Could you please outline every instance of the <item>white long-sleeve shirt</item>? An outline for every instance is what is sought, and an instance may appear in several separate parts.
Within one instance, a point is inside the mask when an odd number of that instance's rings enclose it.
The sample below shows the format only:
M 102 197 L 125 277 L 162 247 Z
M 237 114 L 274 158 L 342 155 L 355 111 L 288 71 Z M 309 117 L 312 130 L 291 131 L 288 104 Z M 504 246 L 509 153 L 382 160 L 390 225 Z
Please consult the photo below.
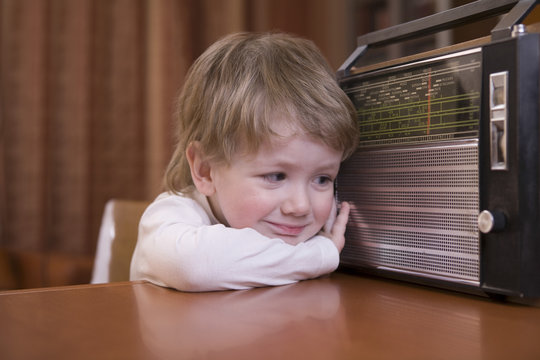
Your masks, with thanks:
M 251 228 L 238 229 L 227 227 L 219 223 L 212 213 L 207 198 L 195 190 L 187 195 L 177 195 L 163 192 L 146 210 L 140 220 L 138 241 L 132 258 L 130 274 L 131 280 L 147 280 L 161 286 L 169 287 L 184 291 L 208 291 L 232 289 L 244 289 L 262 286 L 286 284 L 317 277 L 334 271 L 339 263 L 339 252 L 331 240 L 319 234 L 295 247 L 278 238 L 267 238 Z

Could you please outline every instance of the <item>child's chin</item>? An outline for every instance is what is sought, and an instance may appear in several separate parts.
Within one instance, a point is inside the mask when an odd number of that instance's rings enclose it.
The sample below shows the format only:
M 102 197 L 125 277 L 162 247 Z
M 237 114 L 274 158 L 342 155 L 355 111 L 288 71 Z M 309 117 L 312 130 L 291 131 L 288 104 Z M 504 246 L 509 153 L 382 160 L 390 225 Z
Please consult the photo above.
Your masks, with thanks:
M 302 234 L 298 236 L 281 236 L 280 238 L 287 243 L 295 246 L 301 243 L 306 241 L 312 237 L 316 235 L 314 234 L 310 236 Z

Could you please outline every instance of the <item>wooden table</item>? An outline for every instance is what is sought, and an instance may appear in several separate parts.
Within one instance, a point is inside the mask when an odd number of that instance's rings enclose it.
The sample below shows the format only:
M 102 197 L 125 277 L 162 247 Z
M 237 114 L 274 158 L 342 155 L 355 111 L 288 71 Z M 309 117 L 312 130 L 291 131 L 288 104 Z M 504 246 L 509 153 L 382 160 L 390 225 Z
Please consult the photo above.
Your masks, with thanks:
M 0 292 L 0 359 L 280 359 L 540 359 L 540 307 L 494 302 L 486 298 L 465 295 L 375 278 L 335 273 L 328 277 L 286 286 L 250 290 L 206 293 L 184 293 L 159 287 L 143 282 L 133 282 Z

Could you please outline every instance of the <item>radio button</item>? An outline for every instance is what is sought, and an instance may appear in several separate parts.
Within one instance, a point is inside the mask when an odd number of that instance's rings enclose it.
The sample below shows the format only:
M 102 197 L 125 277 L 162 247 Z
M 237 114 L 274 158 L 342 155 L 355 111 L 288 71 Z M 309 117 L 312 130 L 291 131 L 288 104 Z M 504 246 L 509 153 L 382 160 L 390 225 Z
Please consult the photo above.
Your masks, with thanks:
M 490 86 L 489 90 L 490 98 L 490 113 L 491 135 L 490 143 L 491 151 L 491 170 L 508 170 L 507 155 L 507 120 L 508 116 L 507 112 L 508 94 L 508 71 L 502 72 L 494 73 L 490 74 Z

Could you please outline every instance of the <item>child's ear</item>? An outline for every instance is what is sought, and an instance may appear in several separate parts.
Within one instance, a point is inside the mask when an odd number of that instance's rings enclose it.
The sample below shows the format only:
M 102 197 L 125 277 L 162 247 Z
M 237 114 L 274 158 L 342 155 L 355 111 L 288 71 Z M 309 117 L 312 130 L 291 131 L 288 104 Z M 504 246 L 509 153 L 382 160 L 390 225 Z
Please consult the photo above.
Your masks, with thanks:
M 186 155 L 190 168 L 192 179 L 195 186 L 199 192 L 206 196 L 214 195 L 215 190 L 211 174 L 211 164 L 203 152 L 199 142 L 195 141 L 189 144 L 186 150 Z

